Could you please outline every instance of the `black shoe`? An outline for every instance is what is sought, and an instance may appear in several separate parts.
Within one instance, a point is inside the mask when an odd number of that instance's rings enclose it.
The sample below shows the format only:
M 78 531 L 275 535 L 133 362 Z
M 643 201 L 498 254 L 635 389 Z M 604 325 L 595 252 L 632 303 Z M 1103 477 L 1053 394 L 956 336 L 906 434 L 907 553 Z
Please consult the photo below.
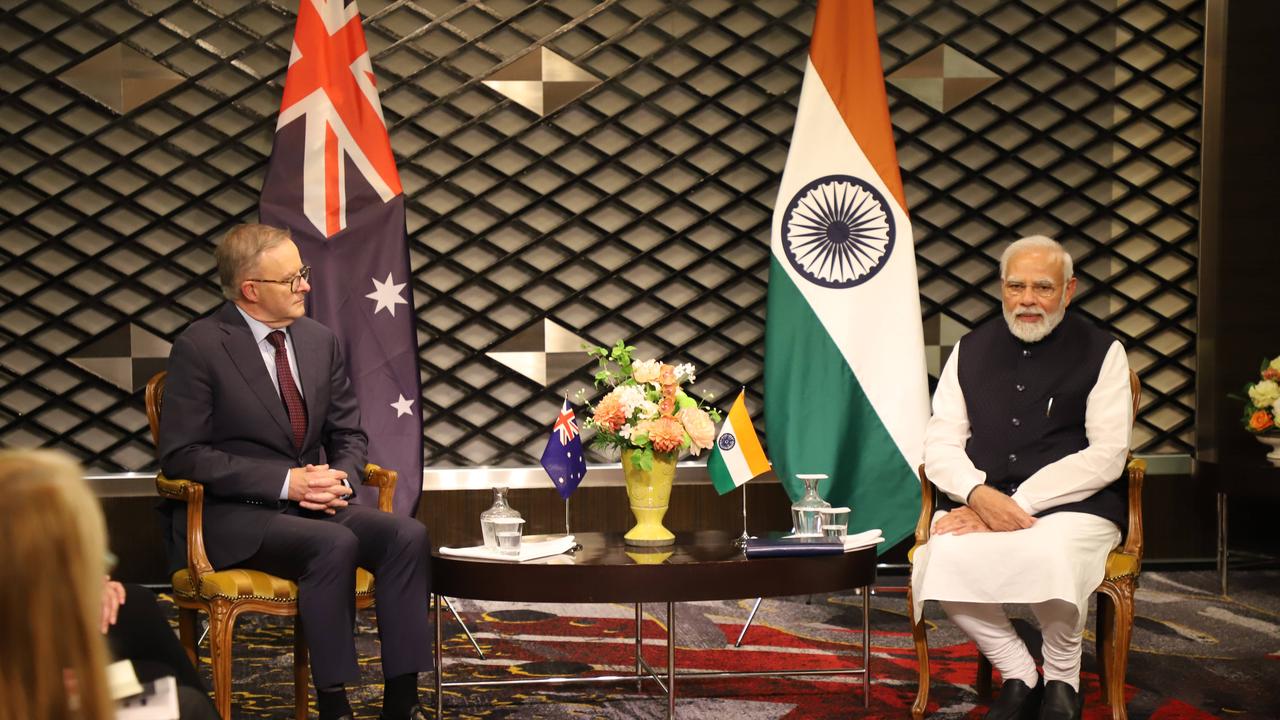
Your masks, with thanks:
M 1022 680 L 1012 679 L 1004 682 L 998 697 L 985 716 L 985 720 L 1035 720 L 1040 708 L 1043 683 L 1039 678 L 1035 687 L 1030 689 Z
M 1045 683 L 1043 698 L 1038 719 L 1043 720 L 1079 720 L 1082 714 L 1083 696 L 1069 684 L 1063 681 L 1053 680 Z

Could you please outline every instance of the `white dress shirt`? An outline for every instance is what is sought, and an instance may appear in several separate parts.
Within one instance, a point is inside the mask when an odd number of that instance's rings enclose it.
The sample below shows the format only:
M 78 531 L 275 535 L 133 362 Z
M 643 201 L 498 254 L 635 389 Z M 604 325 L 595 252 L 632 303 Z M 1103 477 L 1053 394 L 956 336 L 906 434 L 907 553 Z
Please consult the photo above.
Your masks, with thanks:
M 276 366 L 276 351 L 273 345 L 266 339 L 269 334 L 278 329 L 270 327 L 249 315 L 237 305 L 236 309 L 244 318 L 250 329 L 276 391 L 280 394 L 279 381 Z M 293 346 L 291 335 L 287 328 L 278 328 L 284 333 L 286 340 L 285 345 L 291 373 L 294 378 L 300 396 L 304 397 L 300 381 L 295 380 L 299 377 L 296 359 L 296 352 Z M 289 482 L 290 471 L 286 471 L 286 476 L 279 495 L 279 500 L 288 500 Z

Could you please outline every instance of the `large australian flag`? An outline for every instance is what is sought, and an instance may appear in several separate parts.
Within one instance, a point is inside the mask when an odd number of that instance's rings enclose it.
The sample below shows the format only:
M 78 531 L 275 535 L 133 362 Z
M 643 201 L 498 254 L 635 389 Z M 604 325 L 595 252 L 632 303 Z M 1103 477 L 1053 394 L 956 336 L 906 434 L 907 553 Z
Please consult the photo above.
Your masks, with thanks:
M 582 448 L 581 439 L 573 410 L 569 403 L 565 400 L 551 431 L 548 441 L 541 458 L 541 464 L 550 477 L 562 498 L 567 499 L 578 486 L 587 472 Z
M 338 334 L 360 407 L 362 424 L 370 439 L 369 460 L 399 473 L 394 505 L 397 513 L 414 514 L 422 487 L 423 441 L 415 321 L 407 248 L 404 199 L 382 111 L 356 2 L 337 0 L 301 0 L 273 147 L 260 200 L 260 222 L 290 229 L 304 261 L 313 267 L 307 313 Z M 376 504 L 376 492 L 357 492 L 357 503 Z

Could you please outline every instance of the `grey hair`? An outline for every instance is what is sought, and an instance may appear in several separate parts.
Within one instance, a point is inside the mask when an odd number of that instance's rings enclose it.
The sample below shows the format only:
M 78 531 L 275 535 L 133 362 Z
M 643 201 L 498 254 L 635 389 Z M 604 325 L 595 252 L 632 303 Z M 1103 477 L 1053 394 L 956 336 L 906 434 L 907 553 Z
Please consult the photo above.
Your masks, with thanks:
M 1017 253 L 1026 250 L 1036 249 L 1052 251 L 1056 251 L 1061 254 L 1063 265 L 1063 276 L 1062 280 L 1064 287 L 1073 276 L 1073 262 L 1071 256 L 1061 244 L 1052 238 L 1042 235 L 1034 235 L 1019 239 L 1010 244 L 1003 252 L 999 261 L 1000 277 L 1003 281 L 1007 276 L 1008 261 Z
M 240 287 L 243 280 L 256 266 L 261 255 L 265 252 L 291 239 L 290 231 L 261 224 L 240 224 L 228 231 L 216 248 L 214 254 L 218 271 L 220 287 L 225 298 L 234 301 L 242 297 Z

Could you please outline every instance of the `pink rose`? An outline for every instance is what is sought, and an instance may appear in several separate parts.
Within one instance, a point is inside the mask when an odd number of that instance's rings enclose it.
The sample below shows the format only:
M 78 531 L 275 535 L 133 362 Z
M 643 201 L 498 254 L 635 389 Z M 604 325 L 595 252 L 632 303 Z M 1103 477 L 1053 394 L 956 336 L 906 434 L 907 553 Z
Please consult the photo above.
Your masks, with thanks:
M 683 426 L 691 440 L 691 452 L 696 456 L 704 449 L 709 449 L 713 446 L 715 439 L 715 429 L 713 421 L 705 411 L 697 408 L 684 408 L 677 413 L 677 418 Z

